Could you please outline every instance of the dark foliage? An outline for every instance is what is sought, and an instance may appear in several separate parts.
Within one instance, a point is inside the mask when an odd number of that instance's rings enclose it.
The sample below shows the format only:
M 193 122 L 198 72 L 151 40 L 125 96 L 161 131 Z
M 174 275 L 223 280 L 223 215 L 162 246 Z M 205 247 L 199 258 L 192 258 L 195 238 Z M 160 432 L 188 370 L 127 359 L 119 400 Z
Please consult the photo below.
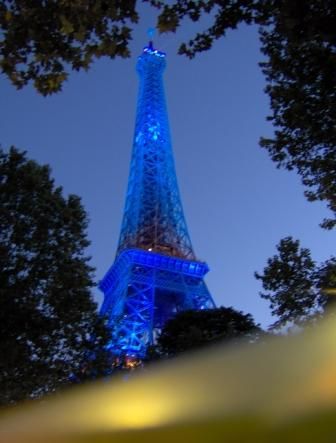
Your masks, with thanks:
M 138 16 L 135 10 L 135 0 L 115 0 L 111 1 L 97 0 L 62 0 L 58 1 L 48 0 L 43 1 L 19 0 L 10 1 L 2 0 L 0 4 L 0 65 L 2 72 L 6 74 L 14 85 L 20 88 L 32 80 L 36 89 L 44 95 L 59 91 L 68 75 L 69 69 L 80 70 L 87 70 L 94 59 L 104 56 L 112 58 L 129 56 L 128 45 L 131 39 L 131 29 L 127 24 L 137 22 Z
M 300 247 L 300 242 L 290 237 L 281 240 L 277 246 L 278 253 L 267 261 L 267 266 L 263 269 L 263 274 L 255 273 L 256 278 L 262 281 L 263 289 L 268 292 L 260 293 L 261 297 L 269 301 L 272 313 L 278 320 L 271 326 L 275 328 L 286 325 L 290 323 L 299 324 L 313 317 L 318 313 L 322 313 L 326 307 L 332 303 L 332 291 L 336 286 L 336 260 L 332 258 L 326 262 L 319 266 L 314 262 L 308 249 Z
M 192 310 L 184 311 L 179 313 L 172 319 L 167 322 L 158 339 L 158 346 L 159 352 L 165 356 L 173 356 L 191 349 L 198 348 L 221 341 L 230 341 L 240 338 L 246 338 L 254 341 L 261 332 L 260 326 L 256 325 L 251 315 L 243 313 L 232 308 L 227 308 L 221 307 L 215 309 L 198 311 Z M 155 359 L 158 352 L 154 350 Z
M 0 404 L 10 404 L 24 399 L 37 398 L 75 380 L 79 381 L 105 373 L 108 367 L 108 357 L 103 348 L 108 336 L 103 320 L 98 317 L 95 304 L 91 299 L 92 275 L 93 270 L 89 265 L 85 250 L 88 245 L 86 234 L 87 221 L 86 214 L 77 196 L 63 197 L 61 188 L 55 188 L 48 166 L 41 166 L 27 159 L 24 153 L 12 148 L 8 154 L 0 150 L 0 355 Z
M 275 136 L 271 139 L 262 139 L 261 145 L 267 149 L 272 159 L 280 167 L 297 170 L 306 188 L 305 194 L 309 201 L 320 200 L 326 201 L 330 210 L 336 215 L 336 11 L 335 2 L 331 0 L 295 1 L 288 1 L 279 2 L 279 7 L 274 9 L 271 25 L 261 30 L 262 49 L 268 60 L 261 65 L 267 81 L 266 91 L 270 97 L 273 114 L 269 119 L 275 127 Z M 336 225 L 336 218 L 325 220 L 321 225 L 329 230 Z
M 336 307 L 336 258 L 333 257 L 319 265 L 316 270 L 314 277 L 316 287 L 318 291 L 320 291 L 321 296 L 320 297 L 322 307 L 327 310 L 331 309 L 334 311 Z
M 203 32 L 197 33 L 195 37 L 186 43 L 182 43 L 178 52 L 192 58 L 199 52 L 209 50 L 212 46 L 215 40 L 224 37 L 228 29 L 236 29 L 239 24 L 243 22 L 248 24 L 255 23 L 265 23 L 272 13 L 272 1 L 256 0 L 237 0 L 233 1 L 229 0 L 192 1 L 186 0 L 171 2 L 151 0 L 146 0 L 161 11 L 158 20 L 158 27 L 161 32 L 174 32 L 182 25 L 183 19 L 188 18 L 194 22 L 197 22 L 203 19 L 205 15 L 210 15 L 212 21 L 211 26 Z

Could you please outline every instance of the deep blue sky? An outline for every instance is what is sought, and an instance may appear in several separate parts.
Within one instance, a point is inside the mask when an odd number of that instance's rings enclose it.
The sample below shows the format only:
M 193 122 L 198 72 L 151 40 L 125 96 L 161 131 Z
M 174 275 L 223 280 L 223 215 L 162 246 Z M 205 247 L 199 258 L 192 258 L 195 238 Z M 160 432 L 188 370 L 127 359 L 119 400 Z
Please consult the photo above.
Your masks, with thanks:
M 258 64 L 263 58 L 259 50 L 257 31 L 254 27 L 242 27 L 228 34 L 226 38 L 216 43 L 213 49 L 191 61 L 176 54 L 178 42 L 191 36 L 194 27 L 189 24 L 178 34 L 154 38 L 155 46 L 167 53 L 167 67 L 165 75 L 166 94 L 177 173 L 186 217 L 195 251 L 200 260 L 207 261 L 211 270 L 206 280 L 217 305 L 231 306 L 253 314 L 258 322 L 265 326 L 271 322 L 268 306 L 257 294 L 262 288 L 253 276 L 254 270 L 262 271 L 268 257 L 275 253 L 275 246 L 282 237 L 290 235 L 300 239 L 303 246 L 310 248 L 316 261 L 328 259 L 335 249 L 335 234 L 319 228 L 318 223 L 329 214 L 323 204 L 306 202 L 300 180 L 296 174 L 278 170 L 258 144 L 259 136 L 272 134 L 272 128 L 265 118 L 269 113 L 269 101 L 263 90 L 265 83 Z M 96 62 L 88 73 L 72 73 L 62 92 L 46 99 L 40 96 L 30 87 L 17 92 L 4 77 L 0 77 L 1 104 L 0 121 L 0 142 L 5 149 L 13 145 L 28 151 L 30 157 L 42 163 L 50 164 L 57 184 L 63 185 L 65 193 L 75 193 L 81 196 L 90 218 L 89 237 L 92 243 L 90 250 L 98 281 L 113 262 L 120 228 L 128 175 L 134 126 L 138 82 L 135 70 L 136 59 L 146 42 L 146 29 L 156 21 L 147 7 L 142 7 L 142 20 L 135 30 L 131 58 L 126 60 L 101 60 Z M 102 298 L 97 288 L 94 295 L 99 302 Z

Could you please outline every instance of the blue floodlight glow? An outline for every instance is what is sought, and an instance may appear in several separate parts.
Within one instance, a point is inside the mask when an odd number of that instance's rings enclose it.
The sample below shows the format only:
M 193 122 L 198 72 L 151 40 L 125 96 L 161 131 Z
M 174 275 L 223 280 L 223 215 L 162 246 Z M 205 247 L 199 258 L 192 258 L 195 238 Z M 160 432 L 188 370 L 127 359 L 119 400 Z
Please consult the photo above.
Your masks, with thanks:
M 154 343 L 156 332 L 161 330 L 167 320 L 180 311 L 188 309 L 210 309 L 216 307 L 203 279 L 209 269 L 206 264 L 197 260 L 192 247 L 184 215 L 177 182 L 170 138 L 169 125 L 164 93 L 162 75 L 166 65 L 165 53 L 156 50 L 150 42 L 138 59 L 137 66 L 140 81 L 136 120 L 127 194 L 119 242 L 115 261 L 99 285 L 104 294 L 104 300 L 101 310 L 101 315 L 107 315 L 114 336 L 108 347 L 113 354 L 143 358 L 149 345 Z

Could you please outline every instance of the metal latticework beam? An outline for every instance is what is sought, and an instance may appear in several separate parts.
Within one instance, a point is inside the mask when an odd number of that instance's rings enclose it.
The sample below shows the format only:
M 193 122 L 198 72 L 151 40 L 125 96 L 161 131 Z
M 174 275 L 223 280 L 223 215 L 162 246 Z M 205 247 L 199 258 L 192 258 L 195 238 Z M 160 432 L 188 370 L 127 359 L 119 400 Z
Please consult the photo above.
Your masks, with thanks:
M 101 315 L 108 315 L 110 327 L 114 332 L 114 338 L 109 346 L 114 353 L 144 357 L 148 344 L 155 342 L 155 336 L 162 328 L 167 320 L 179 312 L 186 309 L 208 309 L 216 307 L 203 280 L 204 275 L 209 271 L 206 264 L 136 249 L 126 249 L 117 258 L 115 262 L 100 283 L 100 289 L 106 294 L 101 310 Z

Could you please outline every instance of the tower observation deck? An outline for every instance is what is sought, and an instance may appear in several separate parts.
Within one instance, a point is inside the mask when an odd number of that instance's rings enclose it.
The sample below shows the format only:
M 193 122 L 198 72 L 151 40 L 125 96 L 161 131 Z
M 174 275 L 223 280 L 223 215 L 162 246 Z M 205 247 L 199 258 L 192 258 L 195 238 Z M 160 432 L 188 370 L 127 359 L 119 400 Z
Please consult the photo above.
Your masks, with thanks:
M 156 334 L 161 330 L 166 321 L 180 311 L 188 309 L 207 309 L 216 307 L 203 280 L 208 268 L 206 264 L 197 260 L 192 247 L 184 215 L 177 182 L 170 137 L 168 116 L 166 108 L 162 75 L 166 65 L 166 54 L 156 50 L 150 42 L 138 59 L 137 70 L 140 80 L 133 148 L 126 201 L 118 247 L 115 261 L 99 285 L 104 294 L 104 300 L 101 310 L 101 315 L 107 315 L 109 323 L 114 333 L 110 346 L 111 352 L 117 355 L 131 356 L 141 358 L 145 355 L 148 345 L 155 343 Z

